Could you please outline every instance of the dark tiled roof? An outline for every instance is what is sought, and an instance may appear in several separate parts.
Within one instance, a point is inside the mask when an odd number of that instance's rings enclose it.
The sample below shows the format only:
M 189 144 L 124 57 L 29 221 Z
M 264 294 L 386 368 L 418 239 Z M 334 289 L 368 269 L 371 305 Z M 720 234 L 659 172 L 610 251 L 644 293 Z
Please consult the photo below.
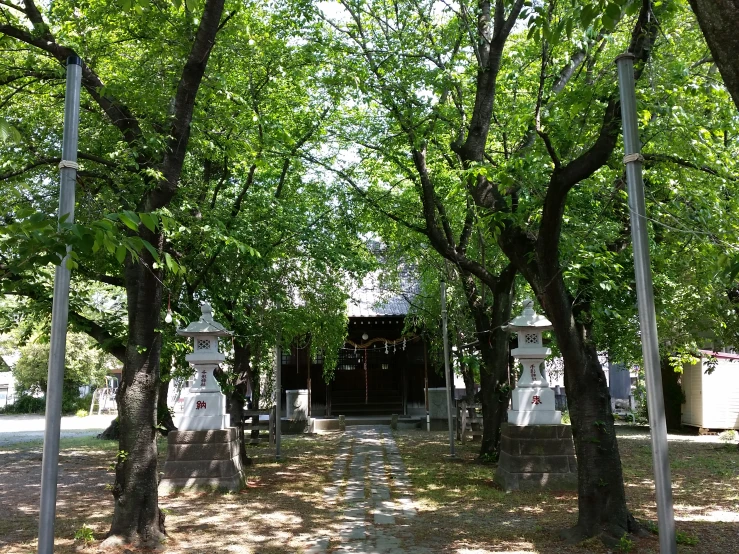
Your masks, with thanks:
M 360 287 L 352 291 L 347 307 L 349 317 L 370 317 L 393 316 L 404 316 L 408 314 L 412 300 L 418 293 L 418 284 L 406 271 L 401 278 L 401 290 L 383 288 L 380 284 L 377 274 L 368 276 Z
M 361 288 L 354 292 L 347 305 L 348 313 L 348 317 L 403 316 L 407 314 L 409 309 L 409 302 L 403 295 L 395 293 L 389 295 L 387 291 L 376 289 Z

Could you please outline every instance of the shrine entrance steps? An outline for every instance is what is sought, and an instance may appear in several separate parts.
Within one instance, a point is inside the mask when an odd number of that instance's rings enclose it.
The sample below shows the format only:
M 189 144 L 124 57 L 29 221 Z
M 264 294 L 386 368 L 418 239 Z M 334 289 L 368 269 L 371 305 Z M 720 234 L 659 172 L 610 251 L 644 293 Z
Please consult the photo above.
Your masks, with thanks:
M 347 428 L 359 426 L 391 426 L 392 415 L 355 415 L 353 416 L 345 415 L 345 424 Z M 310 419 L 309 427 L 311 432 L 339 431 L 339 417 L 316 417 Z M 399 415 L 397 418 L 397 424 L 399 429 L 406 429 L 421 428 L 423 422 L 425 422 L 425 417 L 417 416 L 407 416 Z
M 332 414 L 349 416 L 360 415 L 387 415 L 403 413 L 403 404 L 402 395 L 399 391 L 389 390 L 383 390 L 379 391 L 373 390 L 366 391 L 362 390 L 334 390 L 331 394 L 331 408 Z

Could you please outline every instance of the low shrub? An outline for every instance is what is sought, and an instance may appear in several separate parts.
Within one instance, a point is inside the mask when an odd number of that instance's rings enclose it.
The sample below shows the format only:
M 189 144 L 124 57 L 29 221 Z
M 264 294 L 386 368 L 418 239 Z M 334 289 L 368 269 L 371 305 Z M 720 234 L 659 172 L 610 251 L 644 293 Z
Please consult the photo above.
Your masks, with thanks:
M 78 396 L 68 395 L 65 394 L 63 398 L 62 407 L 62 412 L 65 414 L 76 414 L 81 411 L 83 411 L 87 414 L 89 411 L 92 399 L 92 395 L 90 394 L 82 397 Z
M 4 407 L 0 413 L 9 414 L 43 414 L 45 411 L 45 397 L 36 397 L 24 392 L 20 392 L 17 396 L 14 403 Z

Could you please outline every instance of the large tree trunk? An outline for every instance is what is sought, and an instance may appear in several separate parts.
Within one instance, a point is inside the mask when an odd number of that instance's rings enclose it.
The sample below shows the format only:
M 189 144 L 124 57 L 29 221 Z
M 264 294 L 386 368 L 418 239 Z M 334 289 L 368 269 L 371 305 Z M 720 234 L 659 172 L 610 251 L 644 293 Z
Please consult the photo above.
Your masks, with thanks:
M 177 427 L 175 426 L 173 418 L 168 405 L 168 396 L 171 379 L 168 377 L 160 380 L 158 396 L 157 411 L 158 429 L 163 436 L 167 436 L 170 431 L 176 431 Z
M 120 429 L 119 449 L 116 466 L 113 493 L 115 505 L 112 523 L 105 546 L 127 543 L 148 547 L 158 547 L 166 533 L 164 527 L 164 516 L 158 508 L 157 437 L 156 409 L 159 390 L 161 338 L 158 328 L 160 318 L 162 291 L 160 271 L 152 269 L 153 259 L 146 251 L 138 262 L 128 261 L 125 273 L 128 307 L 128 341 L 121 383 L 117 395 Z M 147 237 L 155 245 L 161 245 L 161 236 Z
M 480 393 L 483 415 L 483 434 L 479 457 L 492 457 L 497 459 L 499 451 L 500 428 L 506 414 L 510 392 L 507 386 L 509 349 L 508 344 L 509 333 L 502 328 L 510 320 L 513 297 L 513 287 L 516 271 L 512 264 L 504 269 L 499 276 L 495 286 L 491 288 L 493 304 L 491 309 L 483 303 L 482 298 L 477 294 L 473 276 L 463 273 L 463 283 L 469 307 L 474 319 L 479 339 L 479 345 L 482 359 L 480 369 Z
M 251 377 L 251 366 L 250 362 L 251 352 L 250 344 L 244 344 L 239 341 L 234 341 L 234 381 L 232 390 L 227 397 L 231 422 L 231 425 L 237 427 L 239 435 L 241 460 L 244 465 L 251 463 L 246 453 L 243 420 L 243 411 L 245 407 L 246 397 L 250 385 Z
M 660 361 L 660 365 L 663 387 L 663 394 L 665 413 L 666 426 L 668 430 L 680 430 L 682 426 L 681 418 L 682 408 L 685 398 L 682 388 L 680 378 L 681 374 L 676 371 L 670 362 L 669 357 L 662 357 Z
M 611 543 L 628 532 L 638 531 L 639 527 L 627 508 L 620 457 L 616 437 L 609 390 L 596 348 L 589 335 L 589 327 L 573 311 L 574 300 L 567 290 L 557 258 L 557 254 L 550 252 L 536 252 L 536 264 L 529 263 L 533 253 L 514 232 L 502 238 L 501 246 L 531 285 L 553 326 L 558 346 L 564 361 L 564 379 L 578 465 L 578 521 L 576 526 L 563 534 L 573 542 L 599 534 L 605 543 Z
M 739 6 L 739 0 L 689 0 L 710 50 L 714 61 L 737 108 L 739 108 L 739 58 L 737 54 L 739 50 Z

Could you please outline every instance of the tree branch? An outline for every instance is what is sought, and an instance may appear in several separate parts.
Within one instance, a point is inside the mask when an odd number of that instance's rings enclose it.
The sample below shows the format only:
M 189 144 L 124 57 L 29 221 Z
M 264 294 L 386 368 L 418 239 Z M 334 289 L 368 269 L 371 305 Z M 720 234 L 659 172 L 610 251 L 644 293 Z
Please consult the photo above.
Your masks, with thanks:
M 169 133 L 169 139 L 162 166 L 163 179 L 147 193 L 140 205 L 141 211 L 149 212 L 168 204 L 175 192 L 182 169 L 191 129 L 191 122 L 196 98 L 218 30 L 225 0 L 206 0 L 196 36 L 183 69 L 174 100 L 173 121 Z
M 609 97 L 598 136 L 590 148 L 566 165 L 553 171 L 545 198 L 537 243 L 537 252 L 544 259 L 558 258 L 558 247 L 565 204 L 568 193 L 576 184 L 589 177 L 607 163 L 617 143 L 621 119 L 618 91 L 614 90 Z M 632 31 L 629 50 L 635 57 L 634 81 L 638 81 L 658 34 L 659 28 L 654 17 L 650 0 L 644 0 L 640 14 Z
M 102 349 L 115 357 L 124 364 L 125 362 L 125 343 L 123 338 L 111 334 L 104 327 L 92 320 L 74 311 L 69 311 L 69 323 L 76 329 L 87 334 L 95 340 L 96 340 Z

